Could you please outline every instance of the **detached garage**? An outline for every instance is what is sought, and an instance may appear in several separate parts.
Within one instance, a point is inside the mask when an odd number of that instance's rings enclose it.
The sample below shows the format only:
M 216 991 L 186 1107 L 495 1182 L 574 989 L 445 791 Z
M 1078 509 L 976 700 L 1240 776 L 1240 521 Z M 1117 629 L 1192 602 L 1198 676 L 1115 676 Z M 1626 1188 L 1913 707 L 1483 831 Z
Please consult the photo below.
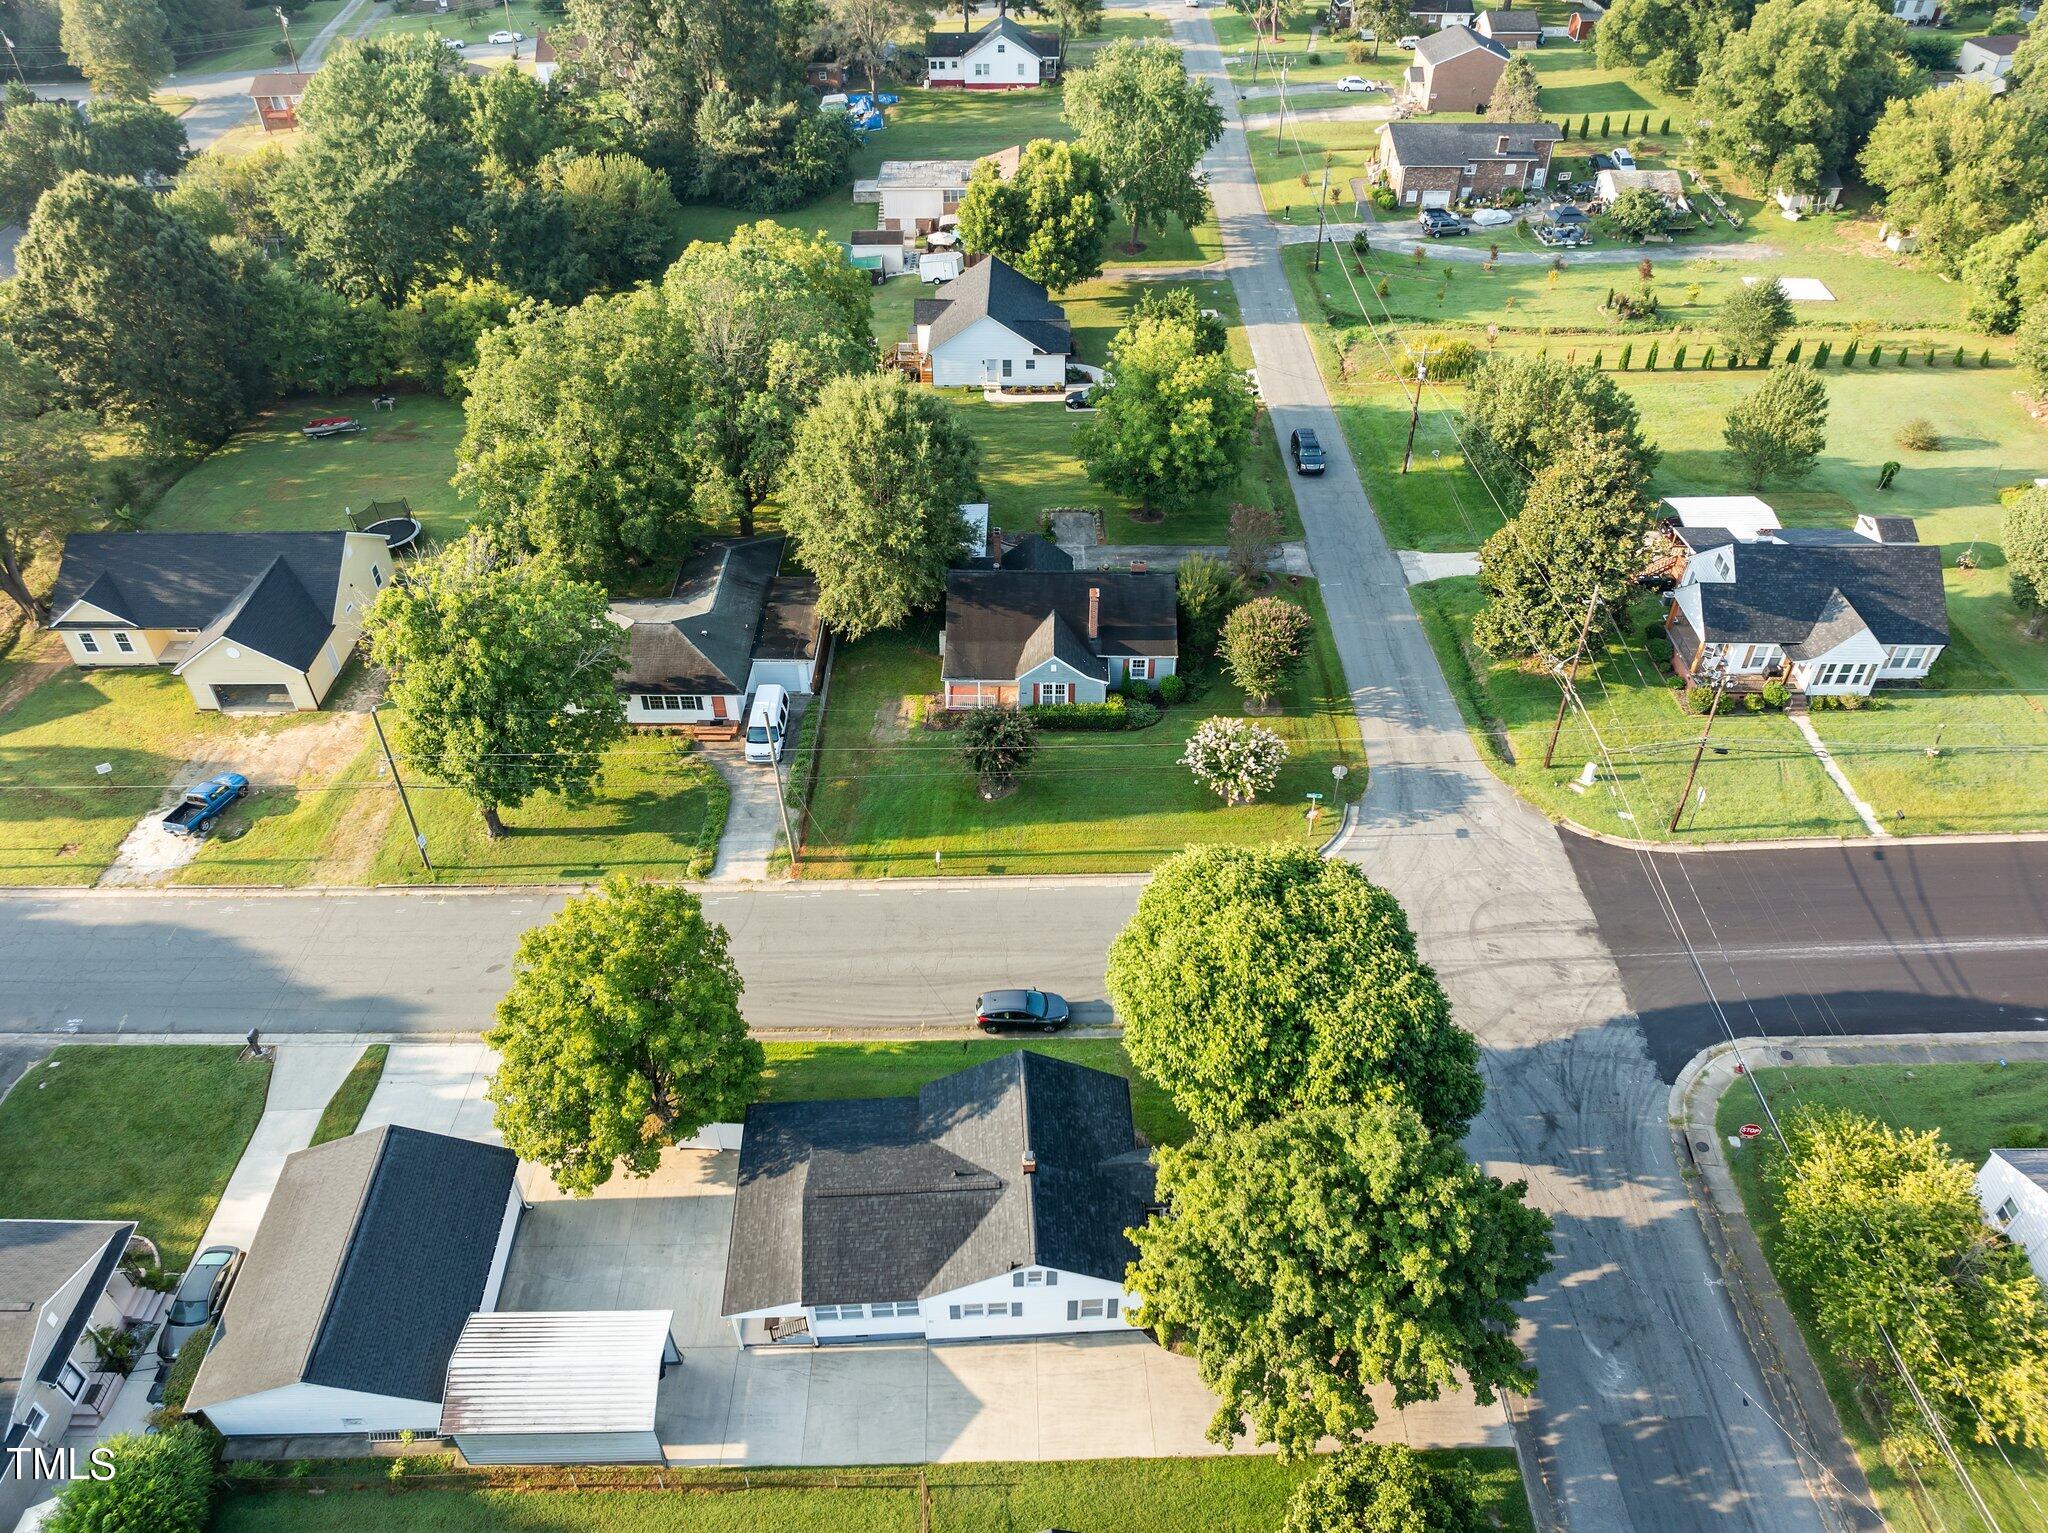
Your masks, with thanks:
M 470 1316 L 450 1359 L 439 1425 L 440 1436 L 452 1439 L 469 1464 L 663 1463 L 666 1459 L 654 1424 L 659 1383 L 668 1366 L 681 1360 L 671 1335 L 672 1311 L 492 1312 Z

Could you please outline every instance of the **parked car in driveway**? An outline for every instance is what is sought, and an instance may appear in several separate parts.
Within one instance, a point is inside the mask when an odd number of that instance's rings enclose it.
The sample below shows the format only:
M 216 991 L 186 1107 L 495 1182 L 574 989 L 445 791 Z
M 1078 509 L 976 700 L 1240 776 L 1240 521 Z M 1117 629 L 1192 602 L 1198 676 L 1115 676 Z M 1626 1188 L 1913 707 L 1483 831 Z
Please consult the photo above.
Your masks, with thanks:
M 1411 34 L 1398 38 L 1395 46 L 1399 49 L 1411 51 L 1419 48 L 1421 40 L 1419 36 Z
M 227 772 L 190 787 L 162 817 L 160 823 L 165 831 L 176 836 L 203 836 L 227 808 L 245 796 L 249 789 L 248 779 L 242 773 Z
M 1067 1025 L 1070 1015 L 1068 1003 L 1059 995 L 1035 989 L 1002 989 L 989 991 L 977 999 L 975 1025 L 988 1032 L 1016 1029 L 1045 1032 L 1057 1031 Z
M 158 1352 L 165 1362 L 173 1360 L 184 1343 L 201 1328 L 219 1318 L 244 1258 L 244 1251 L 232 1245 L 216 1245 L 201 1251 L 181 1279 L 158 1336 Z
M 1092 387 L 1073 390 L 1066 393 L 1064 403 L 1068 410 L 1082 411 L 1094 409 Z
M 1340 92 L 1349 93 L 1370 92 L 1385 89 L 1380 83 L 1355 75 L 1340 78 L 1336 83 L 1336 89 Z
M 1419 216 L 1419 222 L 1423 235 L 1433 238 L 1462 235 L 1467 232 L 1467 226 L 1460 218 L 1444 209 L 1432 208 L 1422 210 Z

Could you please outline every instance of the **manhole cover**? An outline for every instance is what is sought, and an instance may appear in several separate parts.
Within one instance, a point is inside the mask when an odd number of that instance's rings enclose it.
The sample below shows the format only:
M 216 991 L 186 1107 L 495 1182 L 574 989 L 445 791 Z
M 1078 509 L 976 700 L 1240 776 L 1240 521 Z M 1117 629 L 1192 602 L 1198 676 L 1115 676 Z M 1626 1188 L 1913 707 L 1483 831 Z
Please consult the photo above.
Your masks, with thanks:
M 1711 1146 L 1708 1142 L 1702 1141 L 1695 1141 L 1693 1147 L 1696 1153 L 1705 1153 L 1710 1152 Z
M 1795 1056 L 1792 1050 L 1787 1049 L 1779 1051 L 1781 1059 L 1788 1061 L 1793 1060 Z

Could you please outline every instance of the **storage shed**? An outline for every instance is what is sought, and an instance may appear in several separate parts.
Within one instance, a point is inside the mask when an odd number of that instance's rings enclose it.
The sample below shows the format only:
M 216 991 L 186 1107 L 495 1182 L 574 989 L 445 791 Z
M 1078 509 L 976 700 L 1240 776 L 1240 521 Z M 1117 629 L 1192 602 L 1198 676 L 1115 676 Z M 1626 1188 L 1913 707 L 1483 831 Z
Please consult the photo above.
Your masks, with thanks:
M 666 1461 L 655 1422 L 658 1387 L 666 1367 L 681 1360 L 671 1334 L 672 1310 L 478 1313 L 469 1318 L 450 1358 L 439 1425 L 440 1436 L 452 1439 L 469 1464 L 662 1463 Z

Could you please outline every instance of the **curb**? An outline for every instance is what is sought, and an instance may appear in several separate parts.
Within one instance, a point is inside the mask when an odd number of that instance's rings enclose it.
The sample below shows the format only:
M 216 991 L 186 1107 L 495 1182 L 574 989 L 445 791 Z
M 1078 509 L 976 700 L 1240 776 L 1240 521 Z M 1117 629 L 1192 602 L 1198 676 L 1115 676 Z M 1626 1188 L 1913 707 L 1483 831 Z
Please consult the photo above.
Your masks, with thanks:
M 114 887 L 63 885 L 19 885 L 0 888 L 0 900 L 60 896 L 100 900 L 130 899 L 361 898 L 401 895 L 464 898 L 527 895 L 539 898 L 587 893 L 599 887 L 597 881 L 577 883 L 515 884 L 312 886 L 247 885 L 229 886 L 197 885 Z M 708 899 L 740 892 L 781 891 L 797 897 L 806 893 L 843 892 L 879 893 L 891 889 L 942 890 L 1102 887 L 1140 887 L 1150 881 L 1150 873 L 927 876 L 866 879 L 771 879 L 712 883 L 701 880 L 673 881 L 679 886 Z
M 1627 838 L 1596 831 L 1564 816 L 1552 821 L 1558 828 L 1620 849 L 1686 855 L 1795 850 L 1894 848 L 1958 845 L 1972 846 L 2048 844 L 2048 832 L 1966 833 L 1840 837 L 1800 837 L 1731 842 L 1656 842 Z

